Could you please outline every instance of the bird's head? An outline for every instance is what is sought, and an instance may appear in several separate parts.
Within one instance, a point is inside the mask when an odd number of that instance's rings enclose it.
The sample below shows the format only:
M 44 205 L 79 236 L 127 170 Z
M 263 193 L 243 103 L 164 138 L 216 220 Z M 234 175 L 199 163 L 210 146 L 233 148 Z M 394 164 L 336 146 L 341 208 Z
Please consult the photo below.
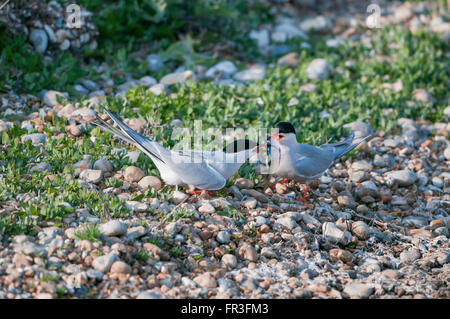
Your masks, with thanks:
M 280 144 L 290 144 L 296 142 L 297 142 L 296 137 L 296 132 L 294 127 L 291 123 L 287 122 L 281 122 L 277 124 L 277 132 L 273 133 L 269 138 L 270 140 L 278 142 Z

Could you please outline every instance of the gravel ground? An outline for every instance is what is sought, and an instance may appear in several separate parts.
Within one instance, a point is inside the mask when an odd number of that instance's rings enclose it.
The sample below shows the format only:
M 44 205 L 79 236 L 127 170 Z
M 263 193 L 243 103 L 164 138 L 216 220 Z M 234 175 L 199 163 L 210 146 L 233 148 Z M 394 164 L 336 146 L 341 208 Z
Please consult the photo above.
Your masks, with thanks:
M 78 181 L 83 188 L 110 195 L 125 202 L 125 207 L 131 214 L 126 218 L 116 218 L 105 208 L 100 216 L 92 215 L 88 209 L 62 203 L 68 211 L 60 221 L 42 221 L 33 226 L 33 233 L 0 236 L 0 298 L 204 298 L 449 298 L 450 262 L 450 141 L 450 107 L 446 107 L 442 122 L 399 118 L 396 129 L 375 132 L 373 138 L 359 146 L 359 152 L 339 161 L 314 183 L 305 203 L 294 200 L 304 186 L 290 182 L 281 185 L 273 178 L 274 189 L 263 189 L 247 178 L 234 179 L 231 185 L 213 196 L 206 193 L 192 195 L 165 186 L 157 176 L 151 176 L 136 164 L 117 170 L 110 160 L 88 156 L 76 163 L 63 163 L 75 167 L 74 175 L 55 173 L 49 163 L 29 161 L 30 173 L 21 183 L 37 174 L 52 181 L 58 178 Z M 232 62 L 224 61 L 210 69 L 193 71 L 181 70 L 166 75 L 159 82 L 149 76 L 115 86 L 109 78 L 99 83 L 86 81 L 77 88 L 87 94 L 85 103 L 62 103 L 58 96 L 70 99 L 65 93 L 49 90 L 35 96 L 10 92 L 1 95 L 1 109 L 0 132 L 7 131 L 15 123 L 25 130 L 16 141 L 2 141 L 0 151 L 7 154 L 10 142 L 25 143 L 30 139 L 33 149 L 42 150 L 45 143 L 68 136 L 81 148 L 89 125 L 95 114 L 91 107 L 102 102 L 109 95 L 124 96 L 130 86 L 145 86 L 155 94 L 168 93 L 170 85 L 192 79 L 209 79 L 228 85 L 245 85 L 246 81 L 263 79 L 271 66 L 255 65 L 239 72 Z M 420 6 L 401 5 L 395 7 L 382 17 L 383 23 L 403 24 L 409 28 L 417 27 L 417 21 L 448 38 L 449 24 L 421 13 Z M 272 40 L 303 36 L 303 31 L 309 28 L 323 28 L 348 38 L 358 33 L 358 29 L 335 21 L 313 19 L 297 28 L 282 20 L 269 28 Z M 30 202 L 32 195 L 40 201 L 45 199 L 31 190 L 0 203 L 0 217 L 23 213 L 21 202 Z M 311 80 L 326 79 L 332 71 L 326 60 L 316 59 L 308 68 L 307 75 Z M 249 36 L 258 41 L 262 53 L 281 48 L 267 44 L 269 31 L 260 29 Z M 414 100 L 432 104 L 436 100 L 428 91 L 419 89 L 414 92 Z M 295 67 L 300 56 L 287 51 L 277 64 Z M 144 133 L 148 125 L 140 119 L 126 119 L 127 124 Z M 369 124 L 354 122 L 348 126 L 354 130 L 371 131 Z M 113 150 L 136 160 L 139 153 L 122 148 Z M 54 117 L 64 119 L 65 133 L 57 133 Z M 384 83 L 384 89 L 402 90 L 402 82 Z M 157 66 L 158 57 L 147 57 L 148 64 Z M 313 83 L 301 87 L 306 91 L 315 91 Z M 122 181 L 117 185 L 105 183 L 112 178 Z M 326 44 L 339 45 L 339 38 Z M 145 196 L 149 191 L 162 196 Z M 216 72 L 229 78 L 215 77 Z M 35 112 L 27 115 L 25 107 Z M 91 140 L 92 145 L 103 140 Z M 14 114 L 15 120 L 5 118 Z M 29 219 L 39 216 L 38 211 Z M 369 36 L 361 34 L 359 40 Z

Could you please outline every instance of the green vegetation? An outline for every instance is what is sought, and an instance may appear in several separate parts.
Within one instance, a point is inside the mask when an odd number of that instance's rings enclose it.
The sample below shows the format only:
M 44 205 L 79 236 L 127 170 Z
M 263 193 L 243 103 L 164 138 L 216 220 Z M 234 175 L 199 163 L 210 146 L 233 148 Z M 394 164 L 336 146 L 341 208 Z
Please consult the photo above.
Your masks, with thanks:
M 94 225 L 86 225 L 84 226 L 82 231 L 79 230 L 75 232 L 75 235 L 78 239 L 83 240 L 87 240 L 93 242 L 99 241 L 101 236 L 101 233 L 97 225 L 93 224 Z

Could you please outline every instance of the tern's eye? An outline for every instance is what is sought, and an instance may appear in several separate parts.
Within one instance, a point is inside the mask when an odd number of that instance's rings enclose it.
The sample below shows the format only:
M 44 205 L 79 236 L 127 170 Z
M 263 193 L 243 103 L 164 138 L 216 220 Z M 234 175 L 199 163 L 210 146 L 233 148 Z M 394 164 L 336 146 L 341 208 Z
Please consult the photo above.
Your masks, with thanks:
M 279 141 L 280 140 L 281 140 L 286 136 L 279 134 L 278 134 L 275 139 Z

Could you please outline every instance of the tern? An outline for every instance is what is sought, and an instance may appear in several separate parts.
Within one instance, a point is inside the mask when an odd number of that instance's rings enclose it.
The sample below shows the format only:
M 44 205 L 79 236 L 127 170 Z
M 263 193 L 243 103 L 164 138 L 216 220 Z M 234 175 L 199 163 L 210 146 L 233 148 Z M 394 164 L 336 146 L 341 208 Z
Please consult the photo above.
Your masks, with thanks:
M 358 142 L 354 142 L 356 135 L 352 132 L 346 139 L 334 144 L 325 144 L 317 147 L 311 145 L 298 143 L 296 137 L 296 131 L 293 125 L 288 122 L 281 122 L 277 124 L 278 132 L 273 133 L 270 137 L 271 144 L 277 146 L 271 152 L 279 152 L 278 156 L 273 157 L 278 158 L 271 170 L 273 175 L 284 178 L 283 183 L 289 179 L 305 184 L 306 187 L 302 198 L 297 200 L 305 201 L 308 188 L 308 182 L 323 175 L 325 171 L 333 165 L 335 161 L 351 151 L 361 143 L 372 136 L 370 135 L 359 138 Z
M 97 116 L 97 122 L 92 123 L 109 132 L 126 142 L 135 146 L 145 154 L 150 157 L 159 171 L 161 177 L 166 184 L 177 186 L 186 186 L 190 188 L 194 187 L 200 190 L 220 190 L 225 186 L 227 179 L 233 176 L 237 171 L 249 158 L 253 154 L 258 152 L 258 143 L 250 143 L 238 151 L 229 153 L 222 150 L 216 151 L 182 150 L 170 150 L 155 141 L 148 138 L 140 134 L 133 130 L 106 108 L 101 106 L 109 117 L 118 127 L 117 128 Z M 229 145 L 236 145 L 236 141 Z

